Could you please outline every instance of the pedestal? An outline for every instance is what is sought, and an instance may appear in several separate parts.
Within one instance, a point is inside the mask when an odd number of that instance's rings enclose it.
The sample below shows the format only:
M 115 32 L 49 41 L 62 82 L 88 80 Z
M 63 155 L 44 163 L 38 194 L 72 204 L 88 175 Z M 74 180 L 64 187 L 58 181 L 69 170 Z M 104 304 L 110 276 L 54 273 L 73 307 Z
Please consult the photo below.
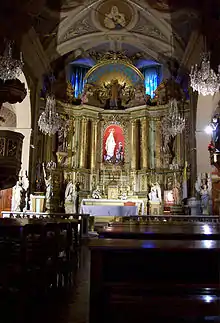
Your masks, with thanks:
M 162 210 L 160 202 L 149 202 L 149 214 L 152 215 L 158 215 L 162 214 Z
M 74 202 L 66 202 L 65 205 L 65 213 L 68 214 L 75 214 L 76 212 L 76 210 Z
M 190 214 L 194 216 L 195 215 L 201 215 L 201 205 L 200 201 L 196 200 L 196 198 L 194 197 L 190 198 L 187 201 L 187 203 L 190 209 Z
M 31 203 L 31 211 L 34 212 L 40 213 L 44 212 L 45 198 L 45 196 L 43 195 L 30 195 Z

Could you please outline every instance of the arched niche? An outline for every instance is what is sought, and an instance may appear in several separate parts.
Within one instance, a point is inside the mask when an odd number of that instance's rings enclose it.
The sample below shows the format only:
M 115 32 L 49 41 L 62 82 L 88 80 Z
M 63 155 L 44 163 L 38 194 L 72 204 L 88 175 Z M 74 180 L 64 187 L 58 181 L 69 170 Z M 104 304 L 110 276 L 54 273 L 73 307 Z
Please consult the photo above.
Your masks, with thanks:
M 25 75 L 22 73 L 19 78 L 22 83 L 24 83 L 27 90 L 27 94 L 24 100 L 20 103 L 12 104 L 4 103 L 0 113 L 0 115 L 3 119 L 0 120 L 0 130 L 9 130 L 21 133 L 24 135 L 23 145 L 22 152 L 22 162 L 21 169 L 28 172 L 29 168 L 29 155 L 30 149 L 31 127 L 31 105 L 29 89 Z
M 103 162 L 113 164 L 123 164 L 124 162 L 124 158 L 125 140 L 123 128 L 120 125 L 112 124 L 108 126 L 107 126 L 103 134 Z

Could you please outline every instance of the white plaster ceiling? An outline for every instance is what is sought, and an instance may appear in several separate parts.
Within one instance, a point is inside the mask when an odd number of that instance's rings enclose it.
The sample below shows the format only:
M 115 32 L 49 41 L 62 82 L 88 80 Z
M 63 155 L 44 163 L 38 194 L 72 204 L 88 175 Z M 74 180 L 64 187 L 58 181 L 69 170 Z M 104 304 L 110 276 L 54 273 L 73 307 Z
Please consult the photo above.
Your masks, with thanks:
M 188 41 L 189 33 L 193 28 L 197 28 L 198 22 L 198 16 L 196 12 L 182 9 L 177 12 L 168 13 L 155 10 L 148 4 L 147 0 L 138 0 L 134 1 L 128 0 L 120 0 L 120 3 L 130 8 L 131 12 L 131 18 L 126 27 L 119 30 L 110 30 L 101 25 L 99 18 L 100 11 L 107 2 L 113 1 L 113 5 L 116 0 L 95 0 L 79 1 L 65 0 L 60 15 L 60 22 L 52 36 L 47 42 L 46 51 L 51 61 L 55 60 L 59 57 L 78 50 L 88 52 L 97 49 L 100 51 L 111 50 L 124 50 L 134 55 L 134 47 L 137 52 L 142 52 L 149 60 L 160 61 L 162 56 L 166 57 L 172 55 L 180 62 Z M 121 5 L 120 13 L 123 13 L 123 6 Z

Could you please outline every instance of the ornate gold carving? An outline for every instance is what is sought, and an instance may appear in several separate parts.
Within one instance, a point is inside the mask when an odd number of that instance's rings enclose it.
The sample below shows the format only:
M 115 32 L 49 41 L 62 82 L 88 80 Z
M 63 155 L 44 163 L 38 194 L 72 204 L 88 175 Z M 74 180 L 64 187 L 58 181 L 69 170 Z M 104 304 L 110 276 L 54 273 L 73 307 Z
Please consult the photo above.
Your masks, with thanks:
M 108 58 L 107 54 L 110 52 L 108 52 L 103 60 L 100 60 L 100 62 L 91 68 L 87 73 L 84 78 L 86 80 L 88 79 L 90 75 L 96 71 L 96 70 L 105 65 L 116 64 L 116 63 L 124 65 L 129 68 L 133 70 L 136 74 L 138 74 L 141 79 L 144 80 L 144 77 L 140 70 L 135 67 L 127 57 L 126 59 L 116 55 L 118 54 L 116 53 L 110 54 L 108 59 L 107 56 Z
M 131 141 L 130 139 L 131 145 L 131 151 L 130 149 L 131 157 L 131 168 L 132 170 L 136 170 L 137 166 L 137 124 L 136 120 L 132 120 L 131 125 Z
M 141 168 L 143 169 L 147 169 L 148 167 L 148 134 L 149 130 L 148 119 L 145 117 L 141 119 Z

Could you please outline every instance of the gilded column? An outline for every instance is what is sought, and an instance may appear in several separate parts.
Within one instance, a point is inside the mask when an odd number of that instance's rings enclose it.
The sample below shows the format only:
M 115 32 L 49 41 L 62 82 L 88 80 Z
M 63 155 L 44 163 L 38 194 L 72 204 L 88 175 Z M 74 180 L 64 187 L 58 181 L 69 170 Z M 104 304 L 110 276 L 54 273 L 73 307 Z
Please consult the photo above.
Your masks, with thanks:
M 149 165 L 151 169 L 154 169 L 155 167 L 155 127 L 154 120 L 152 119 L 150 119 L 149 124 Z
M 75 167 L 77 168 L 79 167 L 80 153 L 80 120 L 77 116 L 77 118 L 75 118 L 74 125 L 75 129 L 74 133 L 74 137 L 72 151 L 75 152 Z
M 155 150 L 155 164 L 156 168 L 160 168 L 161 166 L 161 146 L 162 142 L 161 131 L 161 122 L 160 118 L 156 118 L 155 121 L 155 141 L 156 145 Z
M 92 146 L 91 147 L 91 169 L 96 169 L 97 157 L 97 150 L 98 130 L 98 122 L 97 120 L 93 120 L 92 123 L 92 127 L 91 142 Z
M 148 167 L 148 119 L 145 117 L 140 120 L 141 124 L 141 168 L 143 169 L 147 169 Z
M 177 134 L 176 139 L 176 154 L 177 164 L 180 165 L 181 163 L 181 134 Z
M 130 148 L 131 152 L 131 168 L 132 170 L 136 170 L 137 164 L 137 135 L 136 120 L 132 120 L 131 123 L 131 144 Z
M 82 118 L 81 123 L 81 129 L 80 146 L 80 150 L 79 167 L 82 168 L 86 168 L 87 164 L 86 155 L 87 157 L 87 138 L 88 126 L 87 128 L 88 123 L 88 119 L 86 118 Z

